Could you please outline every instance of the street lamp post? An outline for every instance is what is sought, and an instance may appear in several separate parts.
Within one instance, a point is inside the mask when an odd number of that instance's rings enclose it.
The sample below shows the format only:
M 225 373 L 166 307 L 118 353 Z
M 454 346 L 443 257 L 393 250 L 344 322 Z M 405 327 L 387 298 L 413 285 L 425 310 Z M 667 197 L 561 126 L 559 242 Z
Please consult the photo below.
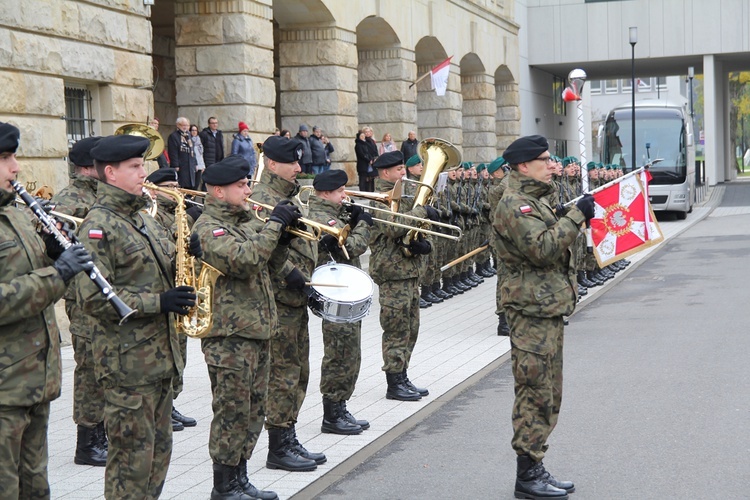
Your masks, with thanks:
M 632 131 L 631 144 L 632 142 L 631 159 L 631 171 L 637 168 L 636 163 L 636 133 L 635 110 L 635 94 L 636 90 L 635 77 L 635 46 L 637 42 L 637 27 L 629 27 L 629 42 L 631 46 L 631 79 L 632 101 L 631 115 Z
M 694 71 L 694 67 L 690 66 L 688 69 L 689 86 L 690 98 L 690 113 L 691 119 L 694 119 L 693 98 L 693 85 Z

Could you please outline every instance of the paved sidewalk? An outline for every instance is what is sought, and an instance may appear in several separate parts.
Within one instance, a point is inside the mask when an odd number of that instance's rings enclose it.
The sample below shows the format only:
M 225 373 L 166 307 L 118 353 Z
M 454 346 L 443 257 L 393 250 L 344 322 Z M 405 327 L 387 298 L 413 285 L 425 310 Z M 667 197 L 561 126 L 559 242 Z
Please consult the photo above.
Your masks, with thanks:
M 384 445 L 383 437 L 393 429 L 508 352 L 510 347 L 508 338 L 496 336 L 495 294 L 496 278 L 491 278 L 470 291 L 422 311 L 420 335 L 409 371 L 410 378 L 418 385 L 430 388 L 430 395 L 418 402 L 398 402 L 385 399 L 385 378 L 381 368 L 381 332 L 378 321 L 379 309 L 376 292 L 369 316 L 362 321 L 362 365 L 356 391 L 347 406 L 357 417 L 371 421 L 371 428 L 356 436 L 339 436 L 320 433 L 322 409 L 319 387 L 322 352 L 321 320 L 311 315 L 310 325 L 311 345 L 311 378 L 306 399 L 297 426 L 300 441 L 310 450 L 327 454 L 328 462 L 312 472 L 291 473 L 266 469 L 267 434 L 263 433 L 248 466 L 250 480 L 259 488 L 275 490 L 282 499 L 293 496 L 359 452 L 372 453 Z M 184 390 L 175 404 L 181 412 L 198 419 L 198 426 L 174 434 L 174 448 L 166 484 L 161 499 L 204 499 L 209 497 L 212 486 L 212 467 L 207 448 L 209 425 L 212 417 L 210 387 L 199 341 L 190 339 L 188 343 L 188 359 L 184 379 Z M 104 469 L 73 464 L 76 428 L 72 420 L 72 377 L 74 366 L 72 347 L 67 346 L 62 349 L 63 367 L 63 395 L 52 404 L 49 433 L 49 476 L 53 498 L 82 499 L 104 498 Z M 723 194 L 722 186 L 710 190 L 707 202 L 682 221 L 663 221 L 661 225 L 666 241 L 708 215 L 712 206 Z M 607 285 L 591 290 L 581 303 L 591 301 L 616 280 L 612 280 Z M 631 257 L 635 265 L 653 251 L 655 247 Z M 314 487 L 299 496 L 307 496 Z

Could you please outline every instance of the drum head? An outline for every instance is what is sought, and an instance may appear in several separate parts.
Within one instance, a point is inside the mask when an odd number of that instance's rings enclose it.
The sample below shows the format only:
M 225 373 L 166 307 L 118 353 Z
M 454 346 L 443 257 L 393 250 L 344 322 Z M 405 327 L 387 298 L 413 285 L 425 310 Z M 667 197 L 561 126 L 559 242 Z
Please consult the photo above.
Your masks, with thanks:
M 372 281 L 367 273 L 356 267 L 344 264 L 327 264 L 316 269 L 310 279 L 313 284 L 324 284 L 338 285 L 341 287 L 325 286 L 313 286 L 312 288 L 321 295 L 338 302 L 356 302 L 365 300 L 372 296 L 374 291 L 374 286 Z

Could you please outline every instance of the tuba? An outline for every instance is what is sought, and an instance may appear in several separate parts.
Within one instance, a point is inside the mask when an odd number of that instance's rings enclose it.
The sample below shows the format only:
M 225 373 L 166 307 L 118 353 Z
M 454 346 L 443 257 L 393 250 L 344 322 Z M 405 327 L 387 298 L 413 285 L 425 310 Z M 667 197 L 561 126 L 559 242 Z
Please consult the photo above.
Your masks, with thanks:
M 155 191 L 161 192 L 173 198 L 177 203 L 175 214 L 175 221 L 177 228 L 176 243 L 177 247 L 176 256 L 176 286 L 189 286 L 195 288 L 196 298 L 196 304 L 187 315 L 180 316 L 176 324 L 176 331 L 193 338 L 202 338 L 208 335 L 211 329 L 213 320 L 212 311 L 213 293 L 217 278 L 225 274 L 203 261 L 200 274 L 196 278 L 196 258 L 188 254 L 190 236 L 184 199 L 184 195 L 177 190 L 158 186 L 148 182 L 144 182 L 142 187 Z
M 144 155 L 144 160 L 153 160 L 159 157 L 164 151 L 165 147 L 165 143 L 161 135 L 157 130 L 150 126 L 141 124 L 132 123 L 120 126 L 119 128 L 115 130 L 114 135 L 132 135 L 147 138 L 150 142 L 150 144 Z

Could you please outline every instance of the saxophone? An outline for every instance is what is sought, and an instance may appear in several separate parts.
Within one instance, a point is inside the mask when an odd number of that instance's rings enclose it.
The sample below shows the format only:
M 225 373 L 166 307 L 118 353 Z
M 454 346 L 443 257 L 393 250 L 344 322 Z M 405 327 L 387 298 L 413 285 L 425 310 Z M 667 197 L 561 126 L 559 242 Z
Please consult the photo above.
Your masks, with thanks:
M 193 338 L 202 338 L 207 336 L 211 329 L 213 320 L 212 303 L 216 280 L 224 274 L 204 261 L 196 279 L 197 259 L 189 254 L 190 230 L 188 226 L 185 205 L 184 196 L 180 191 L 155 185 L 145 181 L 142 186 L 150 190 L 161 192 L 177 201 L 175 212 L 176 234 L 176 286 L 189 286 L 195 288 L 196 298 L 196 304 L 187 315 L 180 316 L 176 324 L 176 331 Z

